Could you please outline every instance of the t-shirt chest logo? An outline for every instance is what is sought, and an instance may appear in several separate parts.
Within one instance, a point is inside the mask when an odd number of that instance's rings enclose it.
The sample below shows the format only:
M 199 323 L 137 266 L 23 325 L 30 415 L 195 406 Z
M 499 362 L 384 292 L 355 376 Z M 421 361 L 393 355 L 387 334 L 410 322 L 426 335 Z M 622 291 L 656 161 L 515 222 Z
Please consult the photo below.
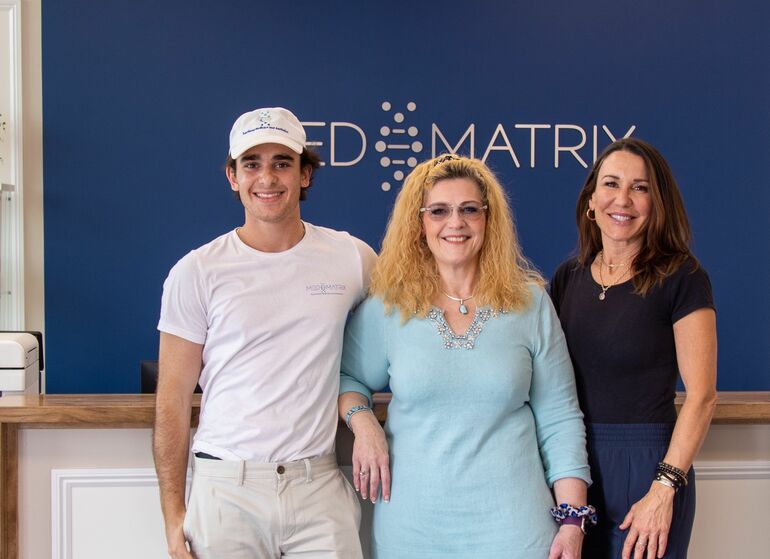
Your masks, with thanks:
M 344 295 L 346 291 L 347 287 L 345 284 L 333 282 L 320 282 L 306 285 L 306 293 L 312 296 Z

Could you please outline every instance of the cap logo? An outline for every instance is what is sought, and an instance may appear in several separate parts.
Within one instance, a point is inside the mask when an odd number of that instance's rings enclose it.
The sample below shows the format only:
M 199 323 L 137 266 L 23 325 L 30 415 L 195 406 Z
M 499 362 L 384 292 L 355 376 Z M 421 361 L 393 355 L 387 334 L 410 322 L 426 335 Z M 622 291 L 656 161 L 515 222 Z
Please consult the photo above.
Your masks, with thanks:
M 244 136 L 253 132 L 266 129 L 270 130 L 274 130 L 282 132 L 286 134 L 290 134 L 286 128 L 271 125 L 272 115 L 269 110 L 263 110 L 258 113 L 259 126 L 245 130 L 241 133 L 243 137 Z

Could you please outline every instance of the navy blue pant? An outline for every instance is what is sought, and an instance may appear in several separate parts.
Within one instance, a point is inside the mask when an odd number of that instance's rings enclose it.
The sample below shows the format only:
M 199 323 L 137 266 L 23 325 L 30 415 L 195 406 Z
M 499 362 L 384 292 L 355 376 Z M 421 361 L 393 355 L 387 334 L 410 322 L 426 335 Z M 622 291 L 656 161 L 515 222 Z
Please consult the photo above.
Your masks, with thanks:
M 598 526 L 590 531 L 584 541 L 582 559 L 620 559 L 625 538 L 628 530 L 621 531 L 619 527 L 631 506 L 646 494 L 654 477 L 657 463 L 663 460 L 671 438 L 674 424 L 588 424 L 587 429 L 588 454 L 593 483 L 588 492 L 588 502 L 597 508 L 599 519 Z M 686 559 L 688 546 L 693 524 L 695 509 L 695 480 L 692 468 L 688 474 L 689 485 L 680 489 L 675 496 L 672 522 L 664 559 Z

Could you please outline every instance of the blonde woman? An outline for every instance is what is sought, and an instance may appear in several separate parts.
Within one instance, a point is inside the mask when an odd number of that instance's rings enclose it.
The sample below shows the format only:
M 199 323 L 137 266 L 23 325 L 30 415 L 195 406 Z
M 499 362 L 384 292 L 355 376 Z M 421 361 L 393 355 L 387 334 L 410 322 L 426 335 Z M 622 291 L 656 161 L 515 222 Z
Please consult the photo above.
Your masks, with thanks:
M 356 436 L 353 454 L 354 484 L 363 497 L 375 501 L 372 556 L 378 559 L 438 558 L 579 559 L 585 522 L 593 513 L 585 504 L 589 478 L 582 415 L 578 407 L 573 372 L 562 332 L 541 278 L 522 256 L 505 192 L 489 169 L 480 161 L 446 154 L 420 164 L 407 178 L 394 207 L 368 298 L 349 320 L 343 350 L 340 413 Z M 390 385 L 393 395 L 384 432 L 369 408 L 370 393 Z

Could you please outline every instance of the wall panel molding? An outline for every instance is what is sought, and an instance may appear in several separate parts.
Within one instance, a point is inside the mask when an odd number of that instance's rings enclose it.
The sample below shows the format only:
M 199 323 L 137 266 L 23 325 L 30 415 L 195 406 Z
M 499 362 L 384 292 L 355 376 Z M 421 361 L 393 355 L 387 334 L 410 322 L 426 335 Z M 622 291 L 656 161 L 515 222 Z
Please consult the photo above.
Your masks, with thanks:
M 165 544 L 157 494 L 158 481 L 153 468 L 109 469 L 53 469 L 51 475 L 51 495 L 52 559 L 88 559 L 107 556 L 118 559 L 140 556 L 145 557 L 165 557 Z M 749 460 L 745 461 L 704 461 L 695 464 L 698 482 L 722 480 L 750 483 L 770 479 L 770 461 Z M 371 504 L 365 501 L 362 505 L 362 539 L 368 544 L 371 525 Z M 348 479 L 352 480 L 352 466 L 346 464 L 340 468 Z M 107 539 L 117 547 L 106 549 L 104 544 Z M 108 511 L 98 505 L 106 502 Z M 188 472 L 188 489 L 192 472 Z M 87 527 L 94 522 L 94 529 Z M 143 527 L 142 522 L 150 524 Z M 112 530 L 116 533 L 110 538 Z
M 694 466 L 696 473 L 696 477 L 698 481 L 720 480 L 745 480 L 770 479 L 770 461 L 710 461 L 706 462 L 696 462 Z
M 141 556 L 146 557 L 155 557 L 156 553 L 165 551 L 164 534 L 157 491 L 159 481 L 153 468 L 129 469 L 54 469 L 51 473 L 51 529 L 52 559 L 86 559 L 109 556 L 113 559 Z M 138 521 L 158 517 L 152 524 L 155 538 L 141 530 L 132 531 L 132 515 Z M 98 539 L 104 539 L 114 529 L 119 538 L 111 543 L 110 549 L 98 549 Z M 111 510 L 98 510 L 99 507 L 88 507 L 89 503 L 97 500 L 110 502 Z M 98 521 L 104 530 L 83 528 L 84 523 L 88 523 Z M 120 537 L 132 540 L 132 549 L 126 548 L 120 541 Z M 93 533 L 92 541 L 83 541 L 83 533 Z M 192 473 L 188 471 L 187 486 L 189 490 Z M 144 546 L 145 551 L 137 556 L 137 547 Z

